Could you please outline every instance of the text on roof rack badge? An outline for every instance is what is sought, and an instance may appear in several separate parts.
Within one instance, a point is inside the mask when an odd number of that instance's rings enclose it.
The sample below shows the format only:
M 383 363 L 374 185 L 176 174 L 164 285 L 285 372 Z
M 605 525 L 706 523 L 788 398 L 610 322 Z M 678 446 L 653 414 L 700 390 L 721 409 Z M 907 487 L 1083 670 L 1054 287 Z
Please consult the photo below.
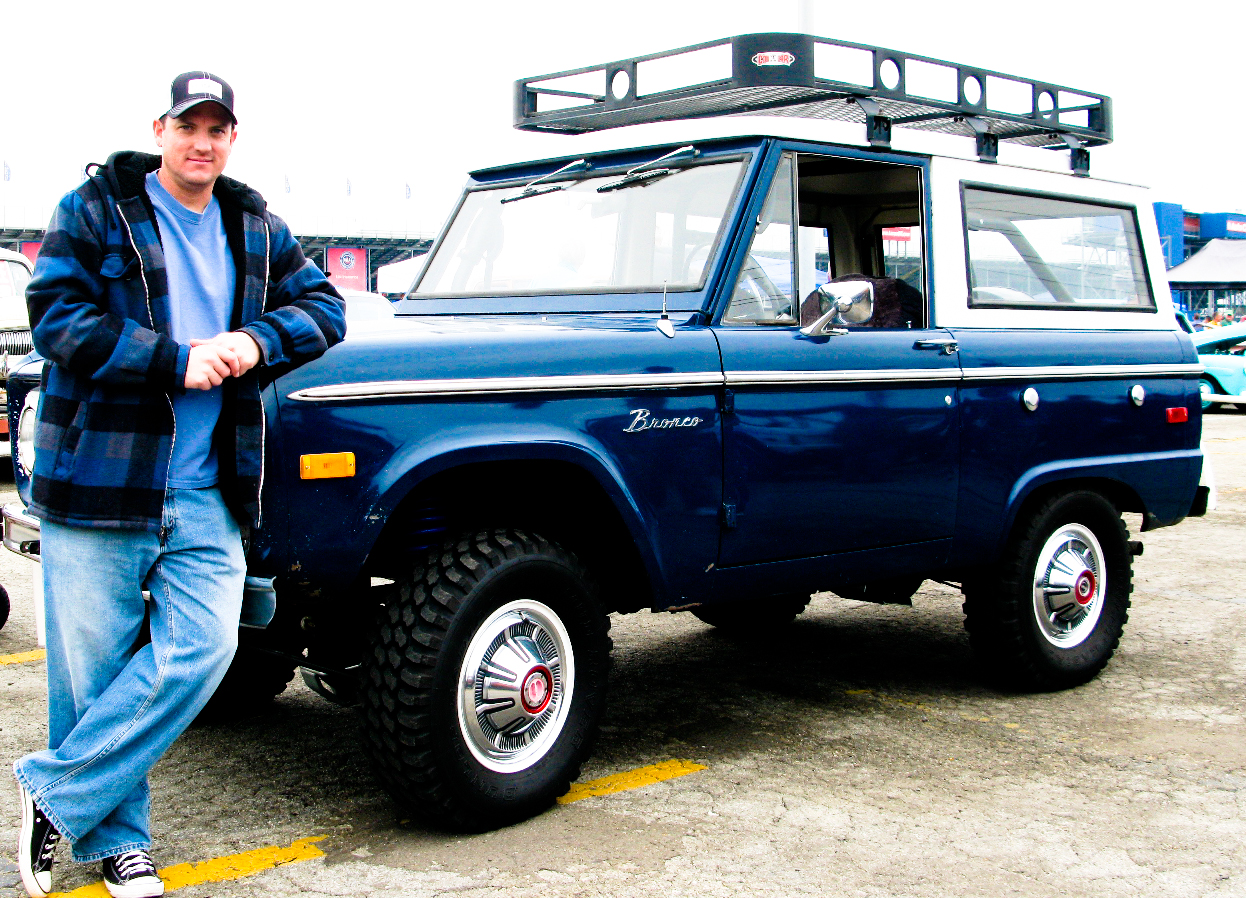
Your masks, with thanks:
M 783 52 L 760 52 L 751 57 L 751 61 L 758 66 L 774 66 L 778 65 L 789 66 L 795 62 L 796 58 L 794 54 L 785 51 Z

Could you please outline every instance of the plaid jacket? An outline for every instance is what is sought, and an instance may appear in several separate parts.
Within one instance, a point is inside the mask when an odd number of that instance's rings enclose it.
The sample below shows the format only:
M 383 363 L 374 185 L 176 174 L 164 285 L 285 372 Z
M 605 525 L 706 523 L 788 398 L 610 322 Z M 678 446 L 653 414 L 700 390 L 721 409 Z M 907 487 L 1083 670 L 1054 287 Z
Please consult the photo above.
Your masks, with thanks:
M 170 301 L 164 257 L 154 211 L 144 185 L 145 174 L 160 167 L 160 156 L 118 152 L 79 188 L 63 197 L 52 218 L 27 293 L 34 346 L 46 359 L 36 428 L 31 513 L 45 520 L 78 526 L 158 531 L 176 431 L 170 394 L 183 390 L 190 348 L 170 338 Z M 306 258 L 284 222 L 266 211 L 262 196 L 239 182 L 221 176 L 214 185 L 236 271 L 232 327 L 250 334 L 260 347 L 264 363 L 241 377 L 225 379 L 223 410 L 215 434 L 223 496 L 241 525 L 260 526 L 265 446 L 265 419 L 259 380 L 319 356 L 345 336 L 343 301 L 321 271 Z

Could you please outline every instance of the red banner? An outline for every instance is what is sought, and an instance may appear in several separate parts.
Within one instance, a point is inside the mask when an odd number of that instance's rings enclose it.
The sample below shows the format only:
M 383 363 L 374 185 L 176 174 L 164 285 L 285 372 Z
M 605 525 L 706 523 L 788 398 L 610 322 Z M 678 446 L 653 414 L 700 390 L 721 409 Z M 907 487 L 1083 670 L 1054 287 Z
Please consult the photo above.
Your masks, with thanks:
M 884 241 L 890 241 L 907 242 L 911 240 L 911 229 L 908 227 L 885 227 L 881 229 L 881 236 Z
M 38 242 L 29 241 L 20 243 L 20 252 L 30 260 L 33 266 L 42 244 Z
M 367 291 L 369 286 L 367 249 L 355 247 L 334 247 L 326 249 L 326 274 L 330 282 L 339 288 Z

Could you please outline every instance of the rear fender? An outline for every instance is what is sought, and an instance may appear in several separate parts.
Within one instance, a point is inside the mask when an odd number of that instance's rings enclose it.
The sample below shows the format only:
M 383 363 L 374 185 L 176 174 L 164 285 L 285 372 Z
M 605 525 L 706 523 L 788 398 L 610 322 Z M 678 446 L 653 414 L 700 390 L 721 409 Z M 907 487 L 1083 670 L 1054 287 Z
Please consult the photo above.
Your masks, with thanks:
M 1202 449 L 1192 449 L 1118 456 L 1061 460 L 1033 467 L 1018 479 L 1009 496 L 1000 525 L 993 556 L 997 557 L 1027 504 L 1040 495 L 1076 489 L 1089 489 L 1101 493 L 1121 511 L 1140 512 L 1144 517 L 1143 530 L 1179 523 L 1187 515 L 1194 500 L 1202 464 Z

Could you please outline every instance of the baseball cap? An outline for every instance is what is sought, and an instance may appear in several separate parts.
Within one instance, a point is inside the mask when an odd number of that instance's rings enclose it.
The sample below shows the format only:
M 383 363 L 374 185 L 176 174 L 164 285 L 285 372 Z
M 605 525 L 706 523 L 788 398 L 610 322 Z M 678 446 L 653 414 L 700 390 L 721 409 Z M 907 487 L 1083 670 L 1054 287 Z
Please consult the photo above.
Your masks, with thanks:
M 174 79 L 171 86 L 171 105 L 166 115 L 177 118 L 190 109 L 204 102 L 214 102 L 226 109 L 234 125 L 238 123 L 233 111 L 234 97 L 232 88 L 221 78 L 205 71 L 196 71 L 180 74 Z

